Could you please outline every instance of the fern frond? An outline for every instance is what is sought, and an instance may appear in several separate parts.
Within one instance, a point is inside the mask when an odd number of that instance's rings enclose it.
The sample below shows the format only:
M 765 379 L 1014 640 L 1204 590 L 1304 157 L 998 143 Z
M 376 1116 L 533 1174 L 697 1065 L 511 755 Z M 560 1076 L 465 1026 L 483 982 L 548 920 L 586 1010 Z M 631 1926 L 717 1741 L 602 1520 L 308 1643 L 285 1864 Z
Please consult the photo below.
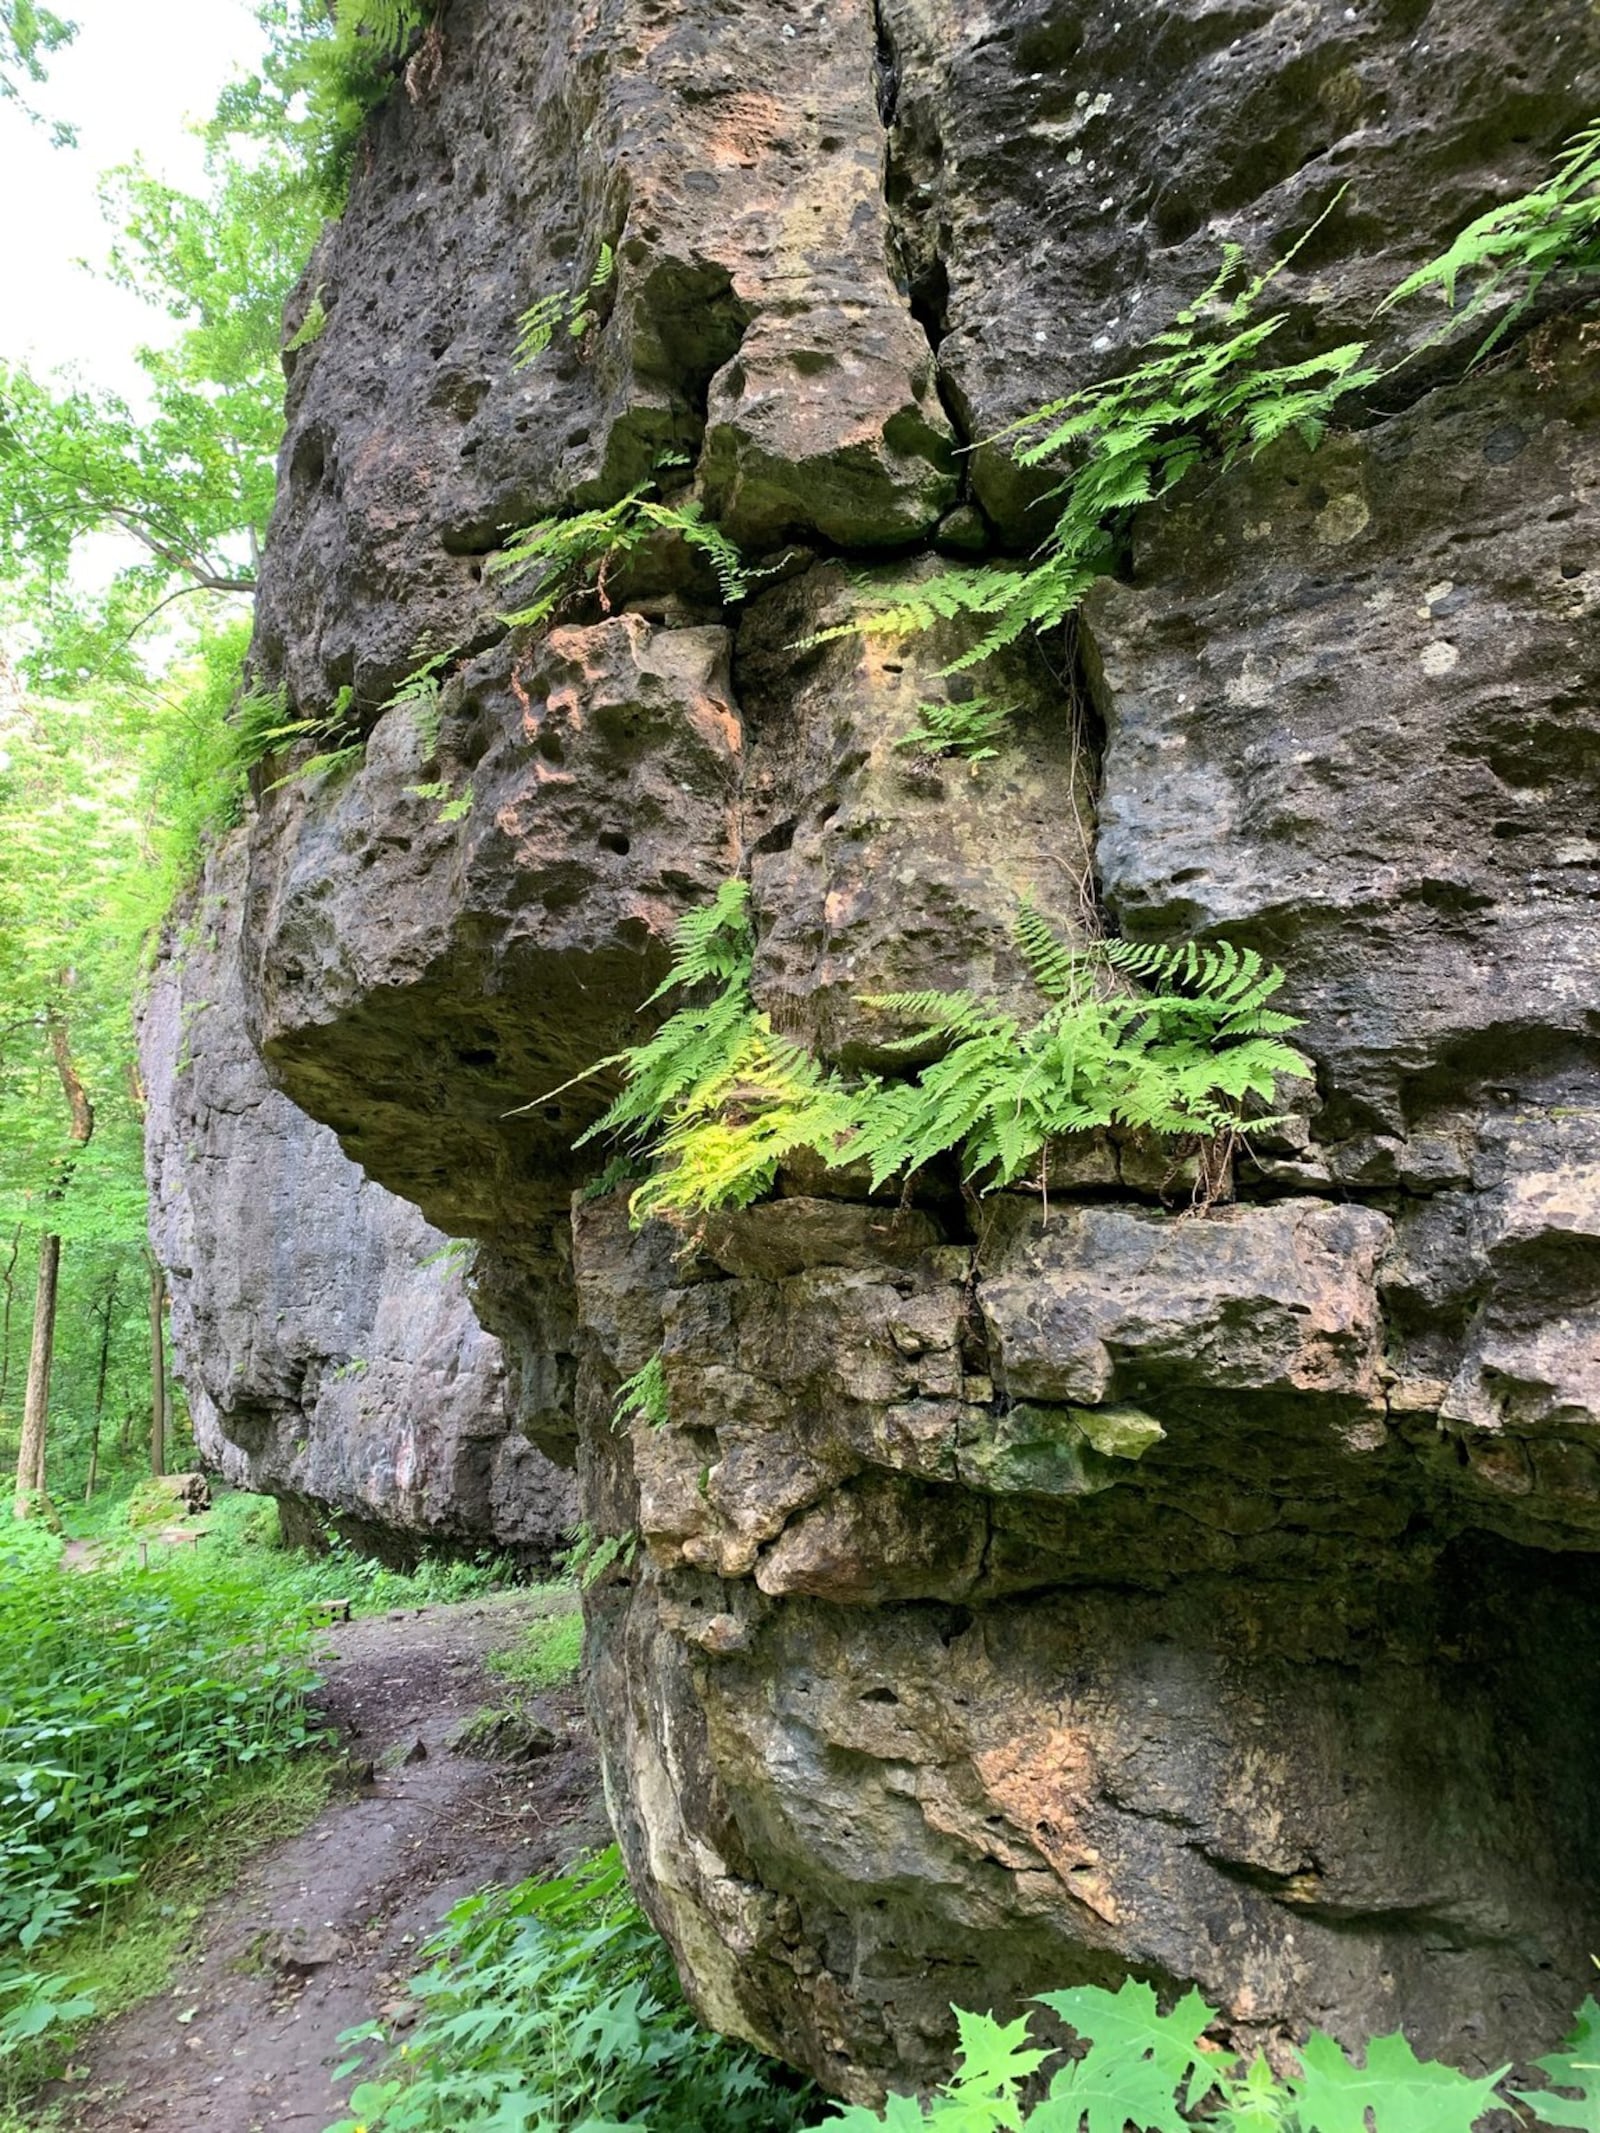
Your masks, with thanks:
M 624 1380 L 618 1388 L 613 1407 L 612 1427 L 620 1432 L 634 1415 L 641 1416 L 654 1430 L 666 1427 L 671 1420 L 668 1389 L 662 1356 L 658 1353 L 636 1372 Z
M 1048 1000 L 1059 1002 L 1077 999 L 1083 991 L 1085 958 L 1060 941 L 1043 916 L 1031 902 L 1023 900 L 1012 928 L 1015 942 L 1026 961 L 1033 981 Z
M 920 702 L 916 708 L 917 723 L 894 743 L 897 749 L 913 750 L 930 759 L 953 756 L 975 763 L 995 758 L 1000 752 L 995 744 L 1005 739 L 1017 706 L 996 703 L 987 695 L 978 695 L 964 702 Z
M 398 57 L 432 10 L 425 0 L 338 0 L 336 41 L 347 50 L 363 40 L 370 41 L 385 57 Z

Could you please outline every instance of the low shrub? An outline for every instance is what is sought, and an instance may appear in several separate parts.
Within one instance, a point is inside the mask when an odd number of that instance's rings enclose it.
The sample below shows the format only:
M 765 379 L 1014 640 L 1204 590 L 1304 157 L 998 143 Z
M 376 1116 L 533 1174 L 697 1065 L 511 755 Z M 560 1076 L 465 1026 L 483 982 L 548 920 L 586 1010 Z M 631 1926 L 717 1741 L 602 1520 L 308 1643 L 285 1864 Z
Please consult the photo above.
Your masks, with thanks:
M 558 1877 L 474 1896 L 456 1905 L 423 1953 L 428 1967 L 409 1987 L 424 2012 L 406 2043 L 351 2092 L 347 2115 L 330 2133 L 618 2133 L 711 2133 L 794 2133 L 818 2106 L 817 2093 L 746 2049 L 702 2028 L 682 1999 L 667 1949 L 645 1920 L 628 1888 L 615 1846 Z M 388 2042 L 377 2024 L 349 2033 L 349 2042 Z

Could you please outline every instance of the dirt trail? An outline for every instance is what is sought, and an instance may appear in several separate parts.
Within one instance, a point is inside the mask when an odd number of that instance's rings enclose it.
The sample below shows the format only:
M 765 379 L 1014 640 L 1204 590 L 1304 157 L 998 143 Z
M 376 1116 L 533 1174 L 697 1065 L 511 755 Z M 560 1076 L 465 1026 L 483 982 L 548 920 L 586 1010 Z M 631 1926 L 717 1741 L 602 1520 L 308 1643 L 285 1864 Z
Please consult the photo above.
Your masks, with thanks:
M 304 1834 L 260 1855 L 229 1897 L 209 1912 L 173 1990 L 106 2026 L 83 2057 L 89 2079 L 73 2084 L 65 2115 L 80 2133 L 320 2133 L 340 2115 L 329 2071 L 348 2056 L 337 2035 L 400 2001 L 418 1946 L 456 1897 L 488 1881 L 514 1881 L 608 1838 L 592 1751 L 575 1692 L 557 1690 L 532 1703 L 564 1745 L 530 1763 L 491 1765 L 450 1752 L 450 1736 L 473 1711 L 505 1702 L 505 1685 L 483 1669 L 484 1656 L 515 1641 L 520 1623 L 549 1608 L 549 1599 L 507 1596 L 365 1620 L 329 1631 L 322 1706 L 369 1777 L 331 1802 Z

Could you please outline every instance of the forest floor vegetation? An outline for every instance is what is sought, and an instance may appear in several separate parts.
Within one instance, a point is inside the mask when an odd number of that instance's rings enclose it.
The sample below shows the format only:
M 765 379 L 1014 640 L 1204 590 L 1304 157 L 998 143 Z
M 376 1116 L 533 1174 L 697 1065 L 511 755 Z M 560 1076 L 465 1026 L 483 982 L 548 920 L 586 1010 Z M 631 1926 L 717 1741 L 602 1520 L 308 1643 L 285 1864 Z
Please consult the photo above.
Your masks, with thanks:
M 164 1859 L 129 1912 L 142 1928 L 131 2006 L 78 2041 L 69 2072 L 26 2113 L 0 2118 L 0 2133 L 43 2127 L 85 2133 L 248 2133 L 293 2125 L 318 2133 L 340 2115 L 332 2072 L 348 2056 L 340 2037 L 377 2014 L 403 2032 L 412 2013 L 405 1989 L 419 1948 L 452 1903 L 484 1885 L 547 1871 L 608 1837 L 588 1735 L 570 1677 L 531 1694 L 488 1670 L 489 1655 L 550 1636 L 540 1625 L 572 1619 L 576 1596 L 558 1589 L 523 1589 L 436 1606 L 399 1606 L 317 1633 L 317 1662 L 324 1679 L 309 1708 L 342 1749 L 287 1766 L 295 1779 L 277 1812 L 272 1787 L 222 1794 Z M 499 1761 L 456 1748 L 474 1718 L 516 1704 L 541 1751 L 530 1756 L 510 1742 Z

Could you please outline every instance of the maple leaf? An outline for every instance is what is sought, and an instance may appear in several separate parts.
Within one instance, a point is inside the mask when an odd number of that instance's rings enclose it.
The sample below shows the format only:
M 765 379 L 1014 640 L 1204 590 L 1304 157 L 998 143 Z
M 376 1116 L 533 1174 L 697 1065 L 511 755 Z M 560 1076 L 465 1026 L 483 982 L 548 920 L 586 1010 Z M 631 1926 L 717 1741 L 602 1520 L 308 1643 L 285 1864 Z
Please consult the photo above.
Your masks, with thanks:
M 1576 2097 L 1561 2096 L 1548 2091 L 1512 2092 L 1548 2126 L 1584 2133 L 1600 2133 L 1600 2011 L 1591 1995 L 1579 2010 L 1575 2027 L 1559 2050 L 1534 2061 L 1559 2087 L 1579 2091 Z
M 1367 2113 L 1371 2111 L 1373 2133 L 1468 2133 L 1480 2117 L 1499 2102 L 1494 2089 L 1507 2068 L 1477 2080 L 1439 2062 L 1418 2060 L 1408 2040 L 1400 2033 L 1373 2039 L 1367 2046 L 1365 2067 L 1356 2068 L 1333 2039 L 1314 2031 L 1300 2052 L 1303 2075 L 1287 2083 L 1303 2133 L 1369 2133 Z
M 1114 1994 L 1100 1987 L 1086 1986 L 1040 1996 L 1043 2005 L 1092 2043 L 1082 2065 L 1085 2069 L 1140 2059 L 1162 2076 L 1171 2091 L 1186 2083 L 1185 2108 L 1192 2108 L 1222 2082 L 1222 2061 L 1204 2048 L 1200 2038 L 1216 2014 L 1197 1990 L 1189 1991 L 1166 2016 L 1160 2012 L 1152 1985 L 1129 1977 Z

